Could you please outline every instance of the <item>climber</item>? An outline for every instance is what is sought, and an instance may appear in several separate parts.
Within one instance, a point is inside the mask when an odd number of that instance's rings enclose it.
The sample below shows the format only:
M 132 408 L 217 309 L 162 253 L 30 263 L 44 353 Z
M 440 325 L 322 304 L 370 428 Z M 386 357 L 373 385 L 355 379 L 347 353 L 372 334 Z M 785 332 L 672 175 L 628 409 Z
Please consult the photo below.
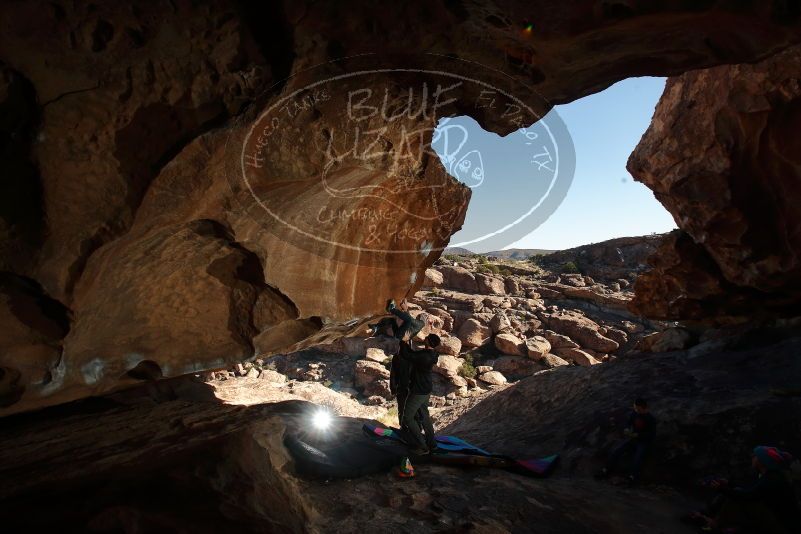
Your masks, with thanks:
M 788 534 L 801 532 L 801 515 L 797 498 L 790 477 L 790 465 L 793 460 L 791 455 L 774 447 L 758 446 L 752 452 L 752 466 L 758 474 L 758 479 L 750 485 L 739 487 L 731 487 L 726 479 L 714 478 L 708 485 L 719 492 L 704 511 L 693 512 L 682 519 L 712 532 L 726 529 L 744 529 L 748 532 L 757 532 L 769 534 Z
M 412 362 L 398 355 L 393 356 L 390 372 L 390 392 L 396 396 L 398 404 L 398 415 L 399 423 L 403 426 L 403 417 L 411 380 Z M 386 318 L 381 321 L 391 321 L 393 335 L 399 339 L 401 347 L 408 345 L 404 338 L 407 333 L 410 340 L 423 328 L 424 323 L 412 317 L 406 309 L 407 304 L 404 298 L 399 309 L 393 300 L 388 300 L 386 310 L 401 319 L 402 323 L 399 326 L 394 318 Z
M 379 334 L 390 335 L 398 339 L 402 339 L 407 331 L 411 331 L 411 336 L 414 337 L 426 324 L 411 316 L 406 309 L 407 304 L 405 298 L 401 303 L 400 307 L 396 306 L 394 300 L 388 301 L 386 309 L 388 313 L 391 313 L 401 320 L 400 326 L 394 317 L 385 317 L 381 319 L 376 323 L 368 324 L 368 332 L 372 337 Z
M 624 433 L 627 439 L 617 446 L 611 454 L 604 468 L 597 474 L 597 478 L 606 478 L 614 469 L 622 457 L 629 452 L 633 453 L 632 464 L 628 476 L 630 482 L 634 483 L 639 475 L 640 468 L 655 438 L 656 420 L 649 412 L 647 401 L 638 397 L 634 402 L 633 409 L 628 419 Z
M 440 338 L 434 334 L 430 334 L 425 338 L 424 349 L 416 350 L 406 340 L 401 343 L 400 357 L 412 364 L 408 395 L 405 401 L 401 423 L 401 433 L 405 436 L 405 441 L 414 447 L 411 453 L 421 455 L 435 452 L 437 448 L 433 426 L 428 409 L 429 398 L 433 388 L 432 379 L 432 370 L 438 359 L 438 355 L 434 350 L 440 343 Z

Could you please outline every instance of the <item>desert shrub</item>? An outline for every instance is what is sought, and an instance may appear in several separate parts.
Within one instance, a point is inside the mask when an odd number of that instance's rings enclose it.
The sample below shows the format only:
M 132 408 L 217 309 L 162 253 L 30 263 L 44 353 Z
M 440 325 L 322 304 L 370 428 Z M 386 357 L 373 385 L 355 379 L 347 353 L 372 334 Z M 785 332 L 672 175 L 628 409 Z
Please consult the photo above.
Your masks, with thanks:
M 500 269 L 498 265 L 493 264 L 489 264 L 488 267 L 490 272 L 495 273 L 493 274 L 498 274 L 500 273 Z
M 543 254 L 534 254 L 527 259 L 528 262 L 536 265 L 541 266 L 543 262 L 544 256 Z
M 579 268 L 575 262 L 570 261 L 565 263 L 561 267 L 561 273 L 579 273 L 581 272 Z
M 440 291 L 438 288 L 434 288 L 428 293 L 433 296 L 438 296 L 440 295 Z
M 465 354 L 463 357 L 465 361 L 462 364 L 459 369 L 458 374 L 464 378 L 473 378 L 476 376 L 477 372 L 473 364 L 473 357 L 469 354 Z
M 499 267 L 499 273 L 503 275 L 508 276 L 513 274 L 511 270 L 507 267 Z
M 488 259 L 484 256 L 482 255 L 478 255 L 477 258 L 478 263 L 481 264 L 485 264 L 489 263 Z

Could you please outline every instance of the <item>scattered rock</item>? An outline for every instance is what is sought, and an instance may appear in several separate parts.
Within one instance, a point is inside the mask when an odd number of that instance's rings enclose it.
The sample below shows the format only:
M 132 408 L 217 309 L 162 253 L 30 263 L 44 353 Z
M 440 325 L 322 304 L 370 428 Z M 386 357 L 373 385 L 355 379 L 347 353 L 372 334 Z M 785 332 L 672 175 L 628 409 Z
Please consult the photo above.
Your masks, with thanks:
M 371 360 L 376 362 L 381 363 L 385 362 L 388 357 L 386 353 L 380 348 L 376 347 L 367 347 L 365 356 L 367 360 Z
M 471 293 L 476 293 L 478 289 L 475 276 L 468 270 L 462 267 L 456 266 L 439 266 L 438 268 L 443 277 L 443 286 L 459 291 L 463 291 Z
M 448 377 L 458 376 L 459 371 L 464 361 L 451 355 L 440 355 L 433 371 L 441 375 Z
M 508 333 L 501 333 L 495 336 L 494 344 L 497 349 L 504 354 L 513 355 L 525 355 L 526 345 L 520 338 Z
M 686 349 L 690 344 L 693 336 L 690 332 L 682 328 L 676 327 L 644 336 L 638 344 L 638 349 L 643 351 L 656 352 L 668 352 Z
M 364 386 L 364 395 L 368 397 L 378 396 L 388 400 L 393 397 L 389 384 L 389 380 L 385 379 L 375 380 L 368 383 Z
M 568 361 L 554 354 L 547 353 L 538 362 L 548 368 L 552 368 L 562 366 L 570 365 Z
M 355 383 L 357 387 L 365 387 L 381 379 L 388 379 L 390 375 L 390 371 L 383 365 L 377 362 L 370 360 L 358 360 L 355 364 Z
M 566 348 L 579 348 L 579 345 L 567 336 L 548 330 L 540 331 L 540 335 L 546 339 L 551 344 L 552 350 Z
M 475 277 L 479 293 L 493 295 L 497 295 L 501 296 L 506 295 L 505 285 L 503 279 L 491 276 L 480 274 L 476 274 Z
M 501 385 L 506 384 L 507 381 L 504 375 L 497 371 L 488 371 L 490 372 L 485 372 L 479 375 L 479 380 L 492 385 Z
M 520 285 L 517 279 L 510 277 L 506 277 L 504 281 L 506 293 L 510 295 L 518 295 L 521 291 Z
M 286 376 L 276 371 L 269 369 L 262 369 L 261 373 L 259 374 L 259 378 L 266 380 L 270 382 L 279 383 L 285 383 L 287 379 Z
M 441 344 L 436 349 L 437 353 L 453 356 L 458 356 L 461 350 L 462 344 L 461 340 L 458 337 L 446 335 L 440 335 Z
M 509 330 L 511 326 L 510 320 L 504 312 L 497 312 L 492 318 L 489 324 L 490 329 L 493 335 L 502 332 Z
M 581 366 L 590 366 L 602 363 L 587 352 L 583 350 L 575 348 L 562 348 L 554 351 L 555 354 L 560 357 L 573 362 Z
M 487 342 L 491 335 L 491 331 L 488 327 L 483 325 L 474 318 L 467 319 L 459 330 L 457 336 L 461 341 L 463 346 L 467 348 L 475 348 L 480 346 Z
M 372 395 L 365 400 L 365 404 L 372 406 L 382 405 L 386 400 L 385 398 L 379 395 Z
M 522 377 L 531 375 L 542 369 L 535 361 L 526 357 L 518 356 L 503 356 L 496 359 L 492 366 L 493 370 L 501 373 L 506 377 Z
M 445 310 L 438 308 L 430 308 L 426 310 L 430 314 L 440 318 L 442 321 L 442 327 L 441 327 L 444 331 L 451 332 L 454 326 L 454 320 L 450 313 Z
M 258 378 L 259 376 L 259 371 L 256 367 L 251 367 L 247 372 L 245 375 L 246 378 Z
M 547 354 L 551 349 L 551 344 L 544 336 L 534 336 L 525 340 L 525 344 L 527 356 L 535 360 L 538 360 Z
M 559 312 L 552 315 L 542 316 L 546 323 L 551 329 L 568 336 L 577 342 L 582 346 L 587 347 L 600 352 L 613 352 L 619 348 L 618 343 L 602 335 L 599 330 L 600 326 L 589 318 L 570 312 Z
M 438 288 L 442 286 L 444 282 L 444 277 L 442 273 L 433 268 L 429 268 L 425 270 L 424 276 L 424 280 L 422 286 L 424 289 Z

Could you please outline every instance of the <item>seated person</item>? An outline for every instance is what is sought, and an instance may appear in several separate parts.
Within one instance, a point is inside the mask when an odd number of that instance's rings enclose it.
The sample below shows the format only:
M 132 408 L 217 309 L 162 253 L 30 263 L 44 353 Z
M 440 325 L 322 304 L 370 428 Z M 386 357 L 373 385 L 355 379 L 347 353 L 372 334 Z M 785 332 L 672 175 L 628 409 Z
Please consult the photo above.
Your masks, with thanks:
M 598 478 L 605 478 L 613 471 L 623 456 L 629 452 L 633 455 L 631 467 L 627 476 L 632 483 L 637 480 L 643 462 L 654 440 L 656 429 L 656 421 L 649 411 L 647 400 L 638 397 L 634 402 L 633 409 L 628 419 L 624 432 L 626 439 L 613 450 L 605 466 L 598 474 Z

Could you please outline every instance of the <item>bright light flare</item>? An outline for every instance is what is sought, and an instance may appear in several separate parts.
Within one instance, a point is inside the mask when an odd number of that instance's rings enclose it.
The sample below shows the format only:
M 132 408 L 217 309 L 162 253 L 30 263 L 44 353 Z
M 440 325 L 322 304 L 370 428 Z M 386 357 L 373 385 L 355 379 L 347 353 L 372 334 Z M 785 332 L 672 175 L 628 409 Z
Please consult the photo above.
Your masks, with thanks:
M 315 428 L 319 430 L 323 431 L 329 428 L 332 422 L 332 416 L 328 411 L 324 410 L 317 410 L 312 416 L 312 423 Z

